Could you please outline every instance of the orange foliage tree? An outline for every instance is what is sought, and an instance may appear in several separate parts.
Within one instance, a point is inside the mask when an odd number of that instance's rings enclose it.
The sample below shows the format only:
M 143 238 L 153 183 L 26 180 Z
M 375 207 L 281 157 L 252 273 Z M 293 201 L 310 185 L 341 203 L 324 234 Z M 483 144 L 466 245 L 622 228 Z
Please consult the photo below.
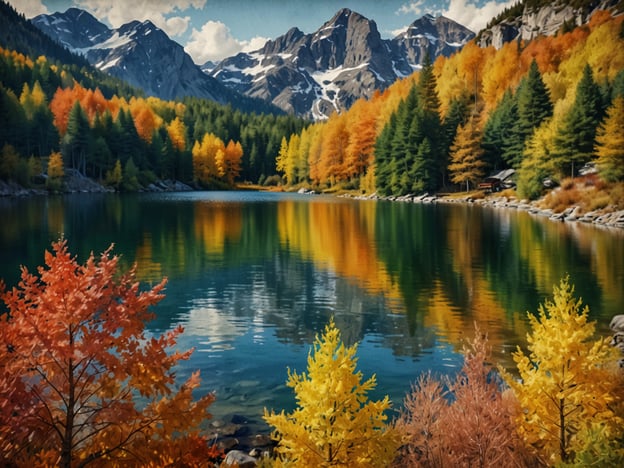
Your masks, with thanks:
M 517 433 L 513 418 L 517 412 L 516 400 L 502 392 L 494 374 L 490 363 L 491 353 L 486 338 L 477 328 L 474 340 L 464 350 L 464 363 L 460 372 L 454 380 L 441 381 L 428 374 L 421 376 L 405 399 L 401 416 L 396 423 L 396 428 L 404 435 L 404 444 L 398 458 L 399 466 L 424 466 L 428 467 L 447 466 L 461 467 L 538 466 Z
M 230 140 L 225 148 L 225 173 L 228 184 L 233 185 L 234 181 L 238 176 L 241 170 L 241 161 L 244 153 L 241 143 Z
M 158 466 L 205 466 L 216 454 L 199 430 L 200 423 L 209 417 L 208 408 L 214 400 L 212 393 L 193 401 L 192 391 L 200 384 L 199 374 L 195 373 L 176 391 L 173 368 L 181 360 L 188 359 L 192 351 L 172 351 L 182 330 L 181 326 L 158 337 L 146 333 L 145 323 L 153 317 L 149 308 L 162 299 L 165 280 L 149 290 L 142 290 L 135 278 L 135 268 L 123 274 L 118 271 L 118 256 L 111 256 L 109 247 L 97 260 L 92 253 L 83 266 L 68 252 L 66 239 L 52 243 L 52 252 L 45 253 L 45 267 L 38 267 L 38 274 L 31 274 L 24 266 L 19 285 L 8 291 L 2 283 L 0 296 L 9 311 L 0 316 L 0 336 L 3 344 L 0 350 L 0 455 L 3 461 L 10 461 L 19 466 Z

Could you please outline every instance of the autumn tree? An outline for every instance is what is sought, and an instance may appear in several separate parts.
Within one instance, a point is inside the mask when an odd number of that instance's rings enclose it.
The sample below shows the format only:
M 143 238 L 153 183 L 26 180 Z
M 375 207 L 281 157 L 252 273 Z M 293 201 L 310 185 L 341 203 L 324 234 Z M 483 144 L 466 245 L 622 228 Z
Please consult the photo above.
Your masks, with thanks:
M 505 380 L 515 393 L 521 407 L 518 419 L 520 435 L 550 464 L 569 462 L 591 451 L 593 446 L 600 444 L 612 447 L 613 451 L 600 455 L 604 457 L 620 456 L 614 448 L 622 437 L 621 427 L 623 423 L 622 404 L 615 389 L 622 383 L 616 378 L 618 351 L 603 338 L 594 339 L 595 323 L 588 320 L 589 307 L 582 308 L 582 301 L 574 297 L 574 287 L 569 284 L 569 279 L 564 277 L 553 289 L 553 300 L 547 300 L 539 307 L 537 315 L 527 314 L 532 331 L 527 336 L 528 355 L 519 348 L 513 355 L 521 380 L 516 380 L 512 375 L 505 373 Z M 597 465 L 604 466 L 615 466 L 602 459 Z
M 368 401 L 367 395 L 377 384 L 374 376 L 362 383 L 362 373 L 355 370 L 357 345 L 346 347 L 340 339 L 340 333 L 332 319 L 321 336 L 316 337 L 312 353 L 308 357 L 308 373 L 298 374 L 289 370 L 288 386 L 294 389 L 298 406 L 291 414 L 269 412 L 265 409 L 264 419 L 275 428 L 273 437 L 278 443 L 276 450 L 278 457 L 277 464 L 320 467 L 337 466 L 352 466 L 356 467 L 385 466 L 392 461 L 399 443 L 398 437 L 394 429 L 386 424 L 387 417 L 385 412 L 392 406 L 387 396 L 381 401 Z
M 54 191 L 57 191 L 61 189 L 63 184 L 64 170 L 64 165 L 62 155 L 60 152 L 55 152 L 50 154 L 47 170 L 47 175 L 46 184 L 48 188 Z
M 244 152 L 241 144 L 232 140 L 229 140 L 225 148 L 225 176 L 227 181 L 230 186 L 234 186 L 234 182 L 238 177 L 241 170 L 241 163 Z
M 178 117 L 177 117 L 167 125 L 167 131 L 170 138 L 172 142 L 174 147 L 179 151 L 183 151 L 186 147 L 186 127 L 183 121 Z
M 601 175 L 608 181 L 619 181 L 624 180 L 624 96 L 618 96 L 614 101 L 612 105 L 607 111 L 607 115 L 605 120 L 598 130 L 596 138 L 596 153 Z
M 111 256 L 111 247 L 96 259 L 92 253 L 82 265 L 68 251 L 66 239 L 52 243 L 52 251 L 45 254 L 45 265 L 32 274 L 24 266 L 19 285 L 9 290 L 2 284 L 0 296 L 8 310 L 0 318 L 0 334 L 3 345 L 0 349 L 0 448 L 3 459 L 21 466 L 59 466 L 63 467 L 100 466 L 198 466 L 207 462 L 213 455 L 205 437 L 200 433 L 200 424 L 209 417 L 208 408 L 214 399 L 212 393 L 194 401 L 192 393 L 199 385 L 199 374 L 195 373 L 176 390 L 174 368 L 179 361 L 188 359 L 192 351 L 174 351 L 181 326 L 160 336 L 152 336 L 145 331 L 146 322 L 153 318 L 150 308 L 162 299 L 165 280 L 150 289 L 141 288 L 136 280 L 136 269 L 123 273 L 119 271 L 119 256 Z
M 544 122 L 540 127 L 536 129 L 525 145 L 524 154 L 521 165 L 517 171 L 517 190 L 519 195 L 525 198 L 532 199 L 538 198 L 544 192 L 543 180 L 555 173 L 555 166 L 552 158 L 555 129 L 551 120 Z
M 294 169 L 294 162 L 289 159 L 289 146 L 288 139 L 284 136 L 281 141 L 280 146 L 279 152 L 276 159 L 276 168 L 278 172 L 282 172 L 286 178 L 286 182 L 289 186 L 292 184 Z
M 362 100 L 356 102 L 351 109 L 354 121 L 350 128 L 351 129 L 349 143 L 346 149 L 345 165 L 348 177 L 350 178 L 362 176 L 372 162 L 374 157 L 374 146 L 376 138 L 376 121 L 377 117 L 371 104 L 367 101 Z
M 106 173 L 105 182 L 108 185 L 118 190 L 120 187 L 123 180 L 123 174 L 121 162 L 119 159 L 117 159 L 113 168 Z
M 24 140 L 25 146 L 25 151 L 27 155 L 33 154 L 42 157 L 48 154 L 58 144 L 59 136 L 52 122 L 52 115 L 48 106 L 46 97 L 38 80 L 32 85 L 32 90 L 25 82 L 20 96 L 20 100 L 26 119 L 26 134 Z
M 448 168 L 453 182 L 459 184 L 466 184 L 466 191 L 470 190 L 470 184 L 476 185 L 476 182 L 484 176 L 484 169 L 486 164 L 482 159 L 483 151 L 481 147 L 481 133 L 475 118 L 473 115 L 465 125 L 459 127 L 455 139 L 451 148 L 451 163 Z
M 487 337 L 476 327 L 475 338 L 463 348 L 464 360 L 462 368 L 455 378 L 436 379 L 430 373 L 421 375 L 405 398 L 404 407 L 395 427 L 405 439 L 398 460 L 400 466 L 444 467 L 471 467 L 528 466 L 532 458 L 517 434 L 513 418 L 516 412 L 515 402 L 504 393 L 491 362 L 491 350 L 487 343 Z

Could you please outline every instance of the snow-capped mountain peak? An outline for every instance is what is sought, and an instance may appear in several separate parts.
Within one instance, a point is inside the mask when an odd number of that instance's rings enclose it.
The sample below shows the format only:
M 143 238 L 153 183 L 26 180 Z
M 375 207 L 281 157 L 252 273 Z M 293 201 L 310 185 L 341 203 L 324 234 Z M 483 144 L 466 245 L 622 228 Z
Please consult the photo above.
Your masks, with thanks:
M 472 32 L 446 18 L 427 15 L 411 25 L 405 33 L 392 40 L 382 40 L 375 22 L 351 10 L 345 8 L 340 10 L 317 30 L 307 35 L 295 27 L 283 35 L 267 42 L 263 48 L 251 53 L 240 53 L 233 57 L 225 59 L 209 72 L 212 76 L 241 93 L 267 100 L 287 111 L 318 119 L 325 119 L 333 112 L 348 108 L 357 98 L 369 98 L 376 89 L 385 89 L 397 79 L 408 75 L 418 68 L 427 52 L 433 59 L 441 54 L 449 55 L 475 36 Z

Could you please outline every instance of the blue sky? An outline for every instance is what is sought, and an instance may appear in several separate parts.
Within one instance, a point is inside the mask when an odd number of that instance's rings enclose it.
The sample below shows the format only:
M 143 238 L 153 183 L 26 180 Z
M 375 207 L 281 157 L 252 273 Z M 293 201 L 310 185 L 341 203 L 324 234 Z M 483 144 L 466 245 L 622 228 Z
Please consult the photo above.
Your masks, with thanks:
M 7 0 L 18 10 L 29 18 L 41 13 L 51 13 L 75 6 L 89 11 L 97 18 L 112 27 L 118 27 L 132 20 L 150 20 L 183 46 L 199 65 L 207 60 L 216 60 L 233 55 L 240 51 L 250 51 L 260 48 L 266 40 L 278 37 L 294 26 L 307 33 L 314 31 L 343 7 L 349 8 L 376 22 L 382 37 L 391 38 L 425 13 L 447 16 L 477 32 L 497 13 L 518 0 L 281 0 Z

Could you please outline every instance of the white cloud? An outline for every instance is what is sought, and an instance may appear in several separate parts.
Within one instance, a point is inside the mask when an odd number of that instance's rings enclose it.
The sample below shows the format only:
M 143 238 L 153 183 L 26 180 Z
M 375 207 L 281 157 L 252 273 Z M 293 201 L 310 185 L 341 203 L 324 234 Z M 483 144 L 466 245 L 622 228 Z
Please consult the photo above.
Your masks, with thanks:
M 465 26 L 471 30 L 477 32 L 484 28 L 490 20 L 501 12 L 506 8 L 512 6 L 517 0 L 510 0 L 503 2 L 492 0 L 487 2 L 480 7 L 470 0 L 450 0 L 448 8 L 442 12 L 443 15 Z
M 424 4 L 424 0 L 417 0 L 406 4 L 404 4 L 395 12 L 397 15 L 402 14 L 411 14 L 417 16 L 421 15 L 425 13 L 432 13 L 424 10 L 423 9 Z
M 173 37 L 183 34 L 188 28 L 190 21 L 190 17 L 177 15 L 192 7 L 200 9 L 205 6 L 207 0 L 136 0 L 132 2 L 131 6 L 126 2 L 115 0 L 75 0 L 78 5 L 94 14 L 99 19 L 106 20 L 115 28 L 134 20 L 142 21 L 149 20 L 168 34 Z
M 392 38 L 396 37 L 406 32 L 408 28 L 408 26 L 405 26 L 400 28 L 392 30 L 389 31 L 391 35 Z
M 32 18 L 40 14 L 45 14 L 49 13 L 48 9 L 42 2 L 42 0 L 9 0 L 9 1 L 15 9 L 17 11 L 24 14 L 26 18 Z
M 182 34 L 187 30 L 190 23 L 191 18 L 189 16 L 183 17 L 176 16 L 171 18 L 166 19 L 164 27 L 157 25 L 171 36 L 178 36 Z
M 398 15 L 411 15 L 415 19 L 427 13 L 434 15 L 442 15 L 455 21 L 465 26 L 471 30 L 477 32 L 484 28 L 491 19 L 506 8 L 512 6 L 518 0 L 507 0 L 503 2 L 500 0 L 489 0 L 481 6 L 477 6 L 477 0 L 449 0 L 447 7 L 434 9 L 423 0 L 414 0 L 404 4 L 395 12 Z
M 202 64 L 209 60 L 216 61 L 236 54 L 242 51 L 248 52 L 259 49 L 265 44 L 268 39 L 261 37 L 255 37 L 247 41 L 241 41 L 232 36 L 230 29 L 223 22 L 213 21 L 208 21 L 202 26 L 201 30 L 193 29 L 191 33 L 191 37 L 185 47 L 186 52 L 189 53 L 196 63 Z

